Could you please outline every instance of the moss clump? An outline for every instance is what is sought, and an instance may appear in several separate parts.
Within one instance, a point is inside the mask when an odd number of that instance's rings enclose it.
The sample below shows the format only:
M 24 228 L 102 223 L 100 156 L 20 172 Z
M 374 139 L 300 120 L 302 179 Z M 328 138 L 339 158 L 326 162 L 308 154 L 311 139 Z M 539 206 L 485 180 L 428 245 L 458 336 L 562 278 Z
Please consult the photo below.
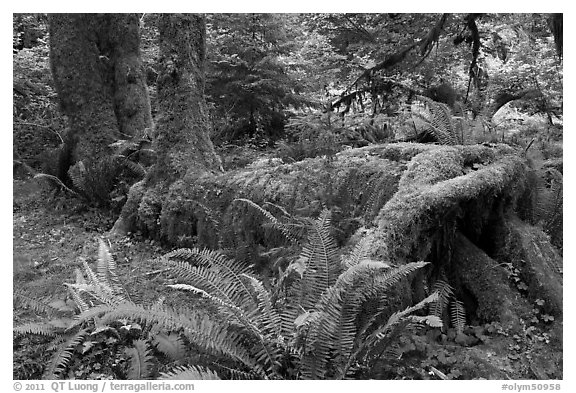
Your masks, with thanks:
M 478 152 L 490 148 L 448 147 L 438 147 L 414 158 L 400 179 L 399 190 L 381 211 L 377 219 L 379 227 L 375 231 L 376 236 L 384 243 L 388 245 L 388 255 L 378 248 L 373 251 L 373 257 L 395 260 L 399 262 L 426 257 L 413 252 L 420 244 L 429 242 L 430 232 L 434 232 L 443 227 L 453 231 L 458 219 L 465 215 L 467 204 L 474 201 L 488 211 L 492 210 L 503 199 L 511 209 L 523 188 L 524 174 L 527 167 L 521 158 L 511 155 L 506 155 L 496 158 L 491 153 L 482 153 L 487 157 L 494 159 L 494 163 L 487 163 L 472 169 L 466 169 L 465 165 L 471 155 L 478 156 Z

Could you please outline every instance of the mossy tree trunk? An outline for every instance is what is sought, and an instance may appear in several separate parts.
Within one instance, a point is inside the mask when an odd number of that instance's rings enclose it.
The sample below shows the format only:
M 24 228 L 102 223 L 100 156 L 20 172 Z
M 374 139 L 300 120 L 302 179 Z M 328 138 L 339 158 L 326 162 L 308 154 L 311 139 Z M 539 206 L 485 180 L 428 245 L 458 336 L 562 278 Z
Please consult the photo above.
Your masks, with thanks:
M 69 167 L 80 160 L 85 164 L 95 162 L 111 154 L 109 144 L 121 139 L 126 139 L 143 134 L 144 130 L 152 125 L 149 99 L 145 82 L 145 76 L 139 52 L 139 22 L 137 14 L 52 14 L 49 18 L 50 48 L 51 68 L 61 110 L 68 119 L 68 131 L 66 137 L 65 156 L 58 173 L 64 176 Z
M 159 115 L 156 126 L 156 139 L 155 143 L 158 159 L 148 179 L 148 183 L 171 183 L 189 173 L 193 176 L 208 171 L 221 171 L 221 164 L 209 136 L 209 128 L 207 108 L 204 95 L 205 81 L 205 60 L 206 34 L 205 19 L 202 15 L 179 14 L 164 14 L 159 17 L 158 23 L 160 38 L 160 58 L 158 84 L 158 99 Z
M 198 178 L 222 172 L 221 162 L 215 151 L 209 136 L 209 126 L 207 108 L 204 95 L 205 79 L 205 66 L 206 28 L 204 16 L 192 14 L 162 14 L 158 18 L 160 57 L 158 84 L 158 98 L 159 116 L 157 120 L 154 145 L 157 156 L 157 161 L 143 181 L 134 185 L 130 191 L 128 201 L 114 227 L 114 232 L 121 233 L 133 230 L 139 220 L 148 222 L 147 231 L 158 236 L 160 216 L 164 217 L 162 221 L 162 226 L 174 227 L 181 218 L 167 216 L 166 205 L 170 202 L 172 189 L 181 181 L 192 182 Z

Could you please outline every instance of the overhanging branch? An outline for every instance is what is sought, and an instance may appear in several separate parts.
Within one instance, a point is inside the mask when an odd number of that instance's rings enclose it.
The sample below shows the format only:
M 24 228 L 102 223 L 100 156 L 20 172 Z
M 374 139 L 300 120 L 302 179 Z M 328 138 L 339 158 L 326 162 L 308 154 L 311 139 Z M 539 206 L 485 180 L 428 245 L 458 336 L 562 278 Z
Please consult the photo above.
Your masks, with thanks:
M 448 18 L 449 14 L 443 14 L 442 16 L 425 37 L 405 47 L 389 56 L 383 61 L 370 68 L 364 70 L 341 94 L 337 100 L 330 104 L 328 109 L 332 110 L 358 96 L 359 92 L 366 92 L 371 89 L 368 87 L 358 88 L 358 85 L 363 82 L 370 85 L 375 73 L 381 70 L 390 68 L 404 60 L 410 51 L 419 46 L 421 56 L 425 59 L 430 53 L 435 43 L 437 43 L 444 26 Z M 407 88 L 407 86 L 402 85 L 402 87 Z

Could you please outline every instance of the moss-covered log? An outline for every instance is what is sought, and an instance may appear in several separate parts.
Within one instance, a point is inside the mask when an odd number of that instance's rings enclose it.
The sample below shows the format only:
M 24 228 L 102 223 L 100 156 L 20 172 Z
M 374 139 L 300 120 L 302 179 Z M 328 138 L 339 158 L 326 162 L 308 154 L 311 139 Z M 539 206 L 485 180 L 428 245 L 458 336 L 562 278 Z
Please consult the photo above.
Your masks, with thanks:
M 561 280 L 547 267 L 551 260 L 557 264 L 559 257 L 540 232 L 516 218 L 515 209 L 526 193 L 529 166 L 515 150 L 505 145 L 443 146 L 401 143 L 352 149 L 330 157 L 314 158 L 291 164 L 282 164 L 279 159 L 262 160 L 242 169 L 223 174 L 206 173 L 174 182 L 165 193 L 152 192 L 141 185 L 134 187 L 121 218 L 131 226 L 174 246 L 202 245 L 214 248 L 237 248 L 247 244 L 267 248 L 276 246 L 278 237 L 263 228 L 264 219 L 253 208 L 235 199 L 246 198 L 262 206 L 267 202 L 279 205 L 295 215 L 316 216 L 324 206 L 333 209 L 339 244 L 356 241 L 363 236 L 373 236 L 374 242 L 370 257 L 397 265 L 419 260 L 431 261 L 431 267 L 396 294 L 395 299 L 402 304 L 408 304 L 422 297 L 438 278 L 445 279 L 454 289 L 456 298 L 464 303 L 470 321 L 498 321 L 519 329 L 519 321 L 529 309 L 525 300 L 542 293 L 552 312 L 558 312 L 561 307 Z M 505 250 L 510 250 L 528 262 L 523 272 L 530 287 L 528 297 L 509 282 L 508 275 L 502 266 L 510 262 Z M 269 204 L 269 211 L 281 211 Z
M 262 229 L 262 218 L 251 207 L 234 201 L 238 198 L 245 198 L 261 205 L 267 202 L 279 205 L 296 215 L 305 216 L 315 216 L 326 206 L 340 210 L 335 215 L 345 228 L 348 236 L 363 223 L 370 221 L 384 204 L 395 192 L 406 162 L 383 159 L 382 155 L 397 158 L 400 148 L 381 147 L 376 149 L 367 148 L 342 153 L 335 157 L 311 159 L 292 164 L 283 164 L 278 159 L 258 161 L 247 168 L 222 174 L 205 173 L 193 178 L 189 176 L 173 183 L 165 193 L 145 188 L 142 184 L 134 186 L 120 219 L 130 228 L 137 228 L 172 245 L 187 245 L 193 240 L 214 247 L 223 241 L 225 246 L 232 246 L 236 243 L 255 242 L 266 244 Z M 220 225 L 213 224 L 216 218 Z

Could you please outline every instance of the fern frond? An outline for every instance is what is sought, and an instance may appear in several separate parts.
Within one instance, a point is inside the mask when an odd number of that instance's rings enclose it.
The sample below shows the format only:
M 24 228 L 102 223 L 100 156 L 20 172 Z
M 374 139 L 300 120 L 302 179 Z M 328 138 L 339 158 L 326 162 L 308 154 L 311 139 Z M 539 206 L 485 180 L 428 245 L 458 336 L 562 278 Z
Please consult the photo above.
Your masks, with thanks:
M 106 304 L 100 304 L 95 306 L 89 307 L 83 311 L 79 314 L 75 316 L 73 321 L 70 325 L 67 330 L 71 330 L 85 323 L 95 322 L 97 320 L 108 313 L 112 312 L 114 310 L 114 306 Z
M 409 314 L 422 309 L 429 304 L 438 300 L 438 296 L 437 292 L 432 294 L 415 305 L 407 308 L 401 311 L 396 312 L 390 316 L 386 324 L 378 329 L 371 333 L 370 337 L 366 339 L 366 342 L 378 341 L 385 338 L 386 334 L 390 332 L 395 325 L 399 323 L 406 318 Z M 436 324 L 439 320 L 436 316 L 436 319 L 430 320 L 435 322 Z
M 166 373 L 161 373 L 161 380 L 221 380 L 218 376 L 214 371 L 204 368 L 200 366 L 179 366 Z
M 82 298 L 79 292 L 74 288 L 70 286 L 65 284 L 66 287 L 68 292 L 71 296 L 81 313 L 84 312 L 89 309 L 89 307 L 87 303 Z M 83 282 L 79 285 L 88 285 L 82 280 Z M 78 268 L 76 272 L 79 272 Z
M 85 185 L 86 168 L 83 161 L 79 161 L 68 169 L 68 174 L 73 184 L 78 190 L 85 191 L 84 183 Z
M 248 199 L 242 198 L 236 198 L 233 202 L 239 201 L 247 204 L 253 208 L 265 217 L 271 223 L 274 228 L 278 230 L 289 240 L 299 243 L 300 240 L 299 237 L 292 232 L 287 225 L 279 220 L 273 215 L 268 211 L 252 201 Z M 285 209 L 281 208 L 281 210 L 284 214 L 289 216 Z M 279 206 L 271 203 L 268 203 L 278 208 L 280 208 Z
M 58 335 L 62 330 L 61 328 L 57 328 L 53 325 L 49 323 L 37 323 L 33 322 L 18 326 L 13 328 L 13 332 L 15 333 L 16 337 L 23 335 L 30 335 L 28 334 L 40 335 L 50 337 L 54 337 Z
M 13 294 L 15 304 L 20 306 L 29 308 L 35 312 L 39 314 L 45 314 L 51 316 L 57 314 L 60 310 L 52 305 L 50 302 L 44 299 L 38 299 L 30 294 L 25 290 L 19 288 L 15 288 Z
M 44 379 L 57 379 L 62 376 L 61 374 L 66 370 L 77 346 L 83 342 L 85 338 L 89 333 L 87 329 L 82 329 L 62 344 L 60 346 L 52 358 L 51 361 L 44 374 Z
M 432 288 L 432 292 L 438 293 L 438 301 L 431 303 L 430 308 L 430 314 L 438 317 L 442 317 L 444 313 L 448 308 L 449 301 L 454 297 L 453 289 L 446 281 L 439 279 L 434 284 Z
M 79 197 L 79 194 L 74 191 L 68 187 L 57 177 L 52 175 L 41 173 L 34 175 L 34 179 L 39 180 L 43 180 L 49 183 L 50 185 L 55 186 L 59 188 L 64 190 L 72 195 Z
M 133 347 L 126 348 L 125 352 L 130 362 L 127 378 L 133 380 L 140 380 L 148 378 L 150 376 L 152 369 L 152 362 L 153 358 L 149 344 L 144 340 L 137 340 L 133 342 Z
M 253 380 L 258 378 L 256 374 L 225 366 L 219 363 L 215 362 L 214 365 L 220 370 L 217 374 L 222 376 L 221 380 L 222 379 L 229 380 Z
M 536 203 L 534 215 L 536 223 L 541 224 L 544 231 L 553 236 L 555 231 L 562 233 L 563 203 L 563 175 L 557 169 L 549 168 L 539 176 L 543 178 L 549 178 L 545 181 L 540 181 L 540 184 L 536 191 Z
M 308 310 L 313 308 L 320 298 L 323 292 L 327 290 L 330 286 L 334 284 L 340 273 L 340 264 L 338 258 L 336 244 L 330 232 L 331 226 L 331 215 L 330 211 L 325 209 L 321 213 L 319 217 L 313 222 L 309 231 L 307 243 L 304 246 L 300 255 L 306 262 L 306 267 L 301 282 L 303 294 L 300 302 L 301 306 Z
M 342 257 L 342 265 L 345 271 L 349 268 L 358 264 L 362 261 L 368 257 L 371 248 L 373 243 L 373 235 L 368 235 L 361 238 L 360 240 L 355 246 L 349 255 Z
M 120 282 L 120 280 L 117 274 L 117 265 L 108 247 L 103 240 L 99 238 L 99 244 L 97 266 L 98 277 L 101 283 L 111 289 L 113 294 L 116 296 L 118 301 L 122 302 L 126 300 L 124 295 L 125 291 Z
M 234 304 L 216 295 L 213 295 L 203 290 L 188 284 L 169 284 L 168 287 L 181 290 L 189 291 L 198 294 L 211 301 L 221 309 L 226 315 L 226 317 L 236 319 L 241 324 L 251 330 L 259 330 L 248 317 L 247 317 L 242 309 Z
M 140 179 L 145 177 L 147 172 L 145 168 L 140 164 L 136 162 L 131 160 L 124 156 L 115 156 L 119 164 L 127 171 L 129 175 Z
M 458 300 L 454 300 L 452 303 L 451 312 L 451 320 L 452 324 L 456 330 L 457 333 L 463 333 L 464 328 L 466 321 L 466 316 L 464 307 L 462 302 Z
M 198 293 L 214 302 L 225 310 L 227 310 L 227 315 L 236 319 L 240 324 L 246 328 L 245 334 L 253 336 L 257 341 L 259 345 L 255 346 L 254 356 L 257 364 L 264 366 L 268 374 L 273 374 L 279 365 L 280 351 L 273 343 L 268 340 L 267 336 L 255 322 L 257 322 L 248 317 L 240 308 L 233 304 L 227 302 L 223 299 L 212 295 L 196 287 L 186 284 L 174 284 L 168 286 L 178 289 L 186 290 Z M 264 324 L 264 327 L 270 327 L 270 324 Z
M 253 310 L 257 306 L 255 300 L 246 284 L 242 279 L 241 274 L 253 274 L 250 268 L 227 258 L 218 252 L 206 249 L 202 250 L 195 248 L 193 249 L 179 249 L 164 255 L 163 259 L 167 262 L 173 272 L 183 281 L 188 282 L 214 296 L 218 297 L 227 303 L 233 304 L 246 310 Z
M 381 291 L 385 291 L 391 288 L 402 279 L 406 277 L 415 271 L 429 264 L 429 262 L 424 262 L 412 262 L 393 269 L 389 269 L 376 277 L 376 287 Z
M 429 116 L 427 117 L 417 113 L 414 114 L 423 120 L 431 133 L 432 133 L 441 144 L 450 145 L 455 145 L 463 142 L 457 132 L 453 122 L 450 109 L 447 105 L 435 101 L 425 96 L 417 96 L 417 98 L 426 104 L 428 108 Z
M 105 324 L 125 318 L 149 326 L 158 325 L 167 330 L 172 331 L 181 330 L 188 340 L 212 353 L 224 355 L 239 361 L 259 375 L 265 377 L 266 373 L 254 360 L 243 344 L 245 337 L 242 333 L 229 329 L 227 324 L 214 321 L 204 313 L 200 314 L 188 309 L 174 310 L 164 306 L 155 305 L 150 307 L 128 303 L 123 303 L 113 307 L 105 306 L 100 306 L 101 322 Z M 89 310 L 85 314 L 89 315 L 94 310 Z
M 167 335 L 161 333 L 153 336 L 153 343 L 157 349 L 172 360 L 179 360 L 184 358 L 186 354 L 186 347 L 179 335 L 175 333 L 171 333 Z
M 277 337 L 281 335 L 281 319 L 276 309 L 274 308 L 270 294 L 264 287 L 260 281 L 253 277 L 246 274 L 242 274 L 247 278 L 254 289 L 258 300 L 258 308 L 255 317 L 261 331 L 265 334 L 271 334 Z
M 363 361 L 367 361 L 368 357 L 372 357 L 377 359 L 385 355 L 388 350 L 394 350 L 394 346 L 397 342 L 398 338 L 414 325 L 424 323 L 437 328 L 443 324 L 437 316 L 416 317 L 409 314 L 421 310 L 431 303 L 438 300 L 438 293 L 432 294 L 415 305 L 407 308 L 401 311 L 396 312 L 389 317 L 387 323 L 371 332 L 368 336 L 363 339 L 359 337 L 358 346 L 354 353 L 353 357 L 359 357 L 363 354 Z

